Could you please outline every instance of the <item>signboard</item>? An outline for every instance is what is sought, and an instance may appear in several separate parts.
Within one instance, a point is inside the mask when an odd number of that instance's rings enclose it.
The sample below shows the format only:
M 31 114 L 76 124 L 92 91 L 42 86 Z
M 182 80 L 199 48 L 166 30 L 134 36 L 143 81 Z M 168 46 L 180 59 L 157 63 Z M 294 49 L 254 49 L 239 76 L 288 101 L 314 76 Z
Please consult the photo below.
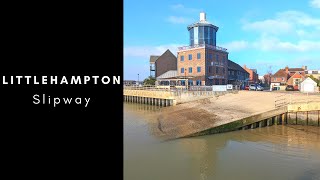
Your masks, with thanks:
M 212 88 L 213 91 L 227 91 L 227 86 L 225 85 L 213 85 Z
M 233 85 L 231 84 L 227 84 L 227 87 L 225 87 L 229 90 L 232 90 L 233 89 Z

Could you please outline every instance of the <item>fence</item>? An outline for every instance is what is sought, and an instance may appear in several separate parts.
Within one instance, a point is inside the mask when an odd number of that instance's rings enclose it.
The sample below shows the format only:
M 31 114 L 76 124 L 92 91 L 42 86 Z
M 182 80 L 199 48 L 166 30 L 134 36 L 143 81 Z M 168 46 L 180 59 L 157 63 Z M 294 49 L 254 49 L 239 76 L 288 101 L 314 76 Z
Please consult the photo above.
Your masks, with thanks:
M 288 94 L 285 93 L 277 96 L 276 96 L 274 101 L 275 103 L 275 108 L 277 108 L 288 105 L 288 104 L 301 103 L 319 102 L 320 104 L 320 96 L 316 94 L 308 94 L 308 92 L 305 96 L 305 94 L 296 93 Z
M 147 97 L 152 98 L 173 99 L 175 99 L 177 103 L 190 102 L 188 101 L 199 100 L 205 98 L 211 97 L 218 96 L 228 93 L 237 93 L 240 87 L 236 86 L 231 89 L 227 89 L 224 91 L 213 91 L 215 90 L 214 86 L 185 86 L 175 87 L 165 86 L 167 87 L 161 86 L 124 86 L 124 95 L 129 96 Z

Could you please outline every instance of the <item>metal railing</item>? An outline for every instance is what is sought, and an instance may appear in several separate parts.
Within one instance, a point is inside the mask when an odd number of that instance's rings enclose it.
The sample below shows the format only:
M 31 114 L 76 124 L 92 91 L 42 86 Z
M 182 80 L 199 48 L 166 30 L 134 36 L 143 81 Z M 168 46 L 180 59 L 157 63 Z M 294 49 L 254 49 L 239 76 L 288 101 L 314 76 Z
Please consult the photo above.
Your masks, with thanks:
M 191 49 L 196 48 L 202 47 L 206 47 L 210 49 L 222 51 L 226 52 L 227 50 L 227 49 L 222 47 L 210 45 L 208 44 L 197 44 L 190 46 L 186 46 L 178 47 L 178 49 L 179 51 Z

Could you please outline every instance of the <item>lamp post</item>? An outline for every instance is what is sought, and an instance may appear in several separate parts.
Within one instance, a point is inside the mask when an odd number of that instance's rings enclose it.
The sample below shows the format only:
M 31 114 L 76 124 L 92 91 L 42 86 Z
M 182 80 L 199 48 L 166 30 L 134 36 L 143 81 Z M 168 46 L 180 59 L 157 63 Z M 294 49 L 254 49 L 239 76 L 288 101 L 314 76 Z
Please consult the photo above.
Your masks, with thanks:
M 138 86 L 139 84 L 139 73 L 138 75 Z

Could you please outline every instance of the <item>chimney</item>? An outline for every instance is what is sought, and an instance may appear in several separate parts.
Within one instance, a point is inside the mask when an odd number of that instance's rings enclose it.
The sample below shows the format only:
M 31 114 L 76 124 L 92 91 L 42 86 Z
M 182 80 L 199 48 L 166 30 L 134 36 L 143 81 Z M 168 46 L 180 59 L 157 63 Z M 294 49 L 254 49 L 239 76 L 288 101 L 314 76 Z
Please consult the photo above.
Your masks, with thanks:
M 246 69 L 247 69 L 246 65 L 244 63 L 243 68 Z
M 302 69 L 307 70 L 307 66 L 302 66 Z
M 288 68 L 288 66 L 286 66 L 285 69 L 286 74 L 288 74 L 289 73 Z
M 201 12 L 200 15 L 200 21 L 206 21 L 206 16 L 205 12 Z

